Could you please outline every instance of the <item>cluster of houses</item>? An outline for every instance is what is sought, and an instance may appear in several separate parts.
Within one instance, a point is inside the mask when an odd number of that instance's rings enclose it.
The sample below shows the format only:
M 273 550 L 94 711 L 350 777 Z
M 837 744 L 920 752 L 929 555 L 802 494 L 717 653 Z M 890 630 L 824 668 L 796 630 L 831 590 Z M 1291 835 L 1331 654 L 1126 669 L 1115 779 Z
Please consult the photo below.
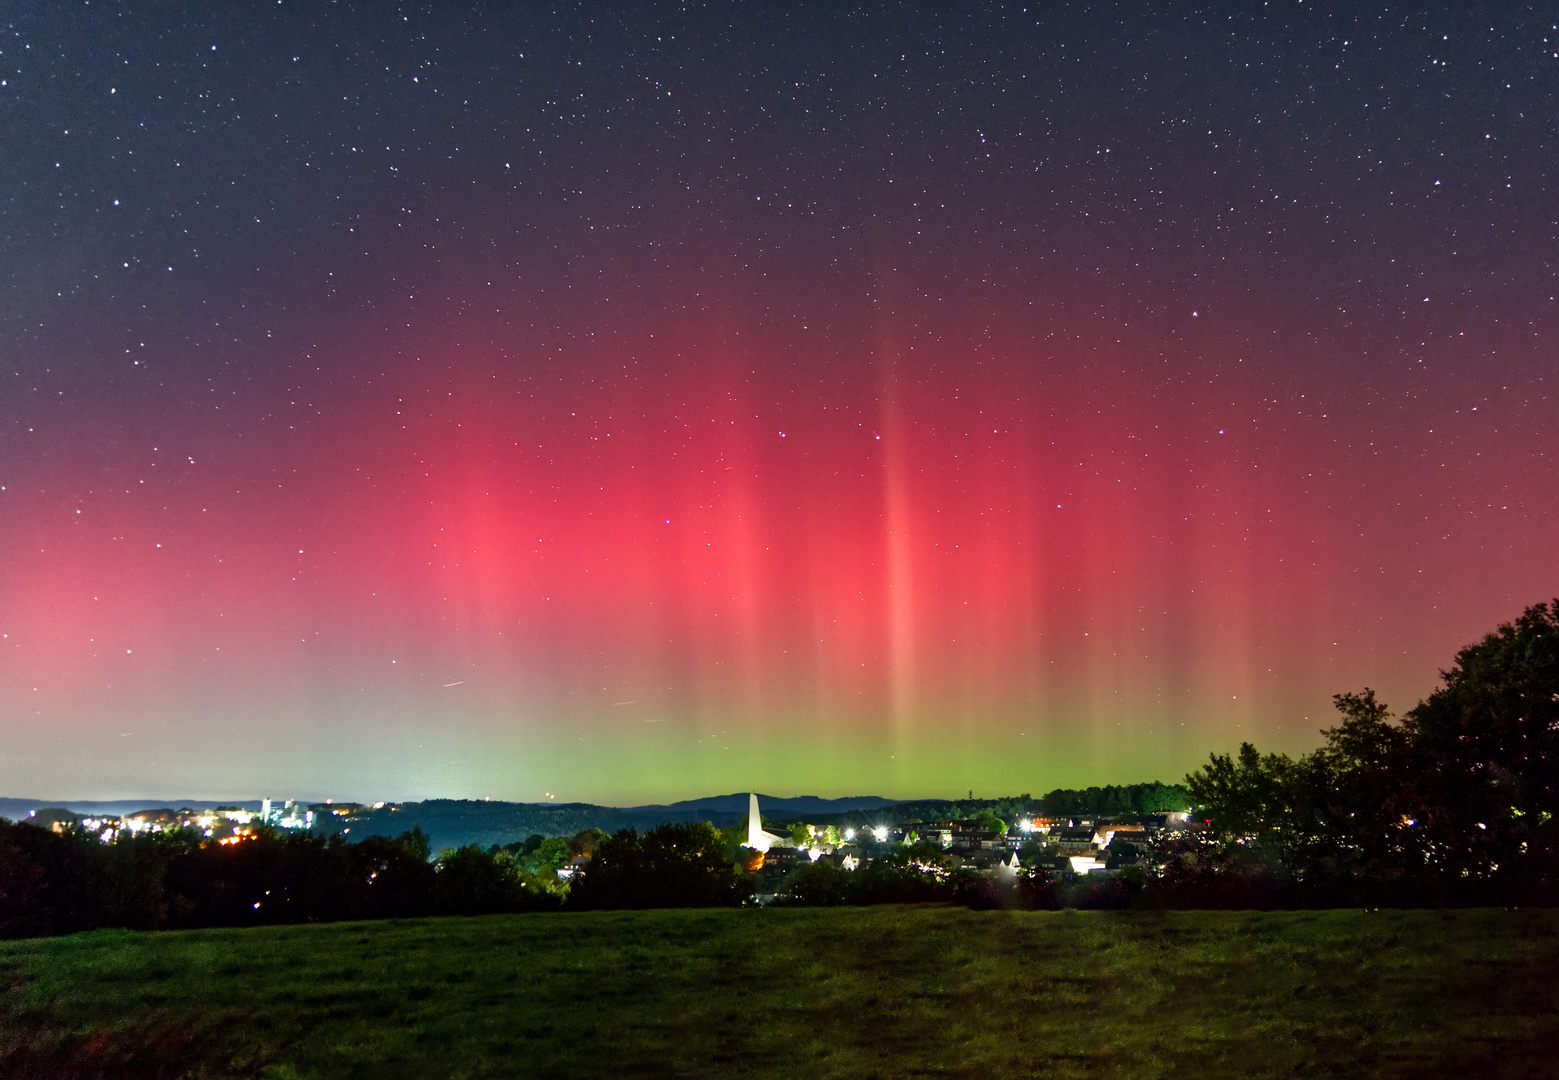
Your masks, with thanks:
M 139 810 L 126 814 L 82 814 L 58 807 L 43 807 L 31 812 L 25 823 L 60 833 L 80 831 L 96 836 L 105 843 L 111 843 L 122 834 L 132 835 L 193 829 L 222 843 L 235 843 L 250 835 L 260 826 L 296 831 L 311 831 L 318 817 L 324 815 L 345 815 L 365 808 L 360 804 L 305 804 L 291 800 L 275 802 L 265 797 L 258 812 L 237 806 L 220 806 L 212 809 L 158 808 Z
M 81 814 L 63 808 L 45 807 L 31 812 L 24 823 L 59 833 L 80 831 L 95 836 L 105 843 L 111 843 L 121 836 L 192 829 L 221 842 L 231 842 L 250 833 L 260 815 L 237 807 L 221 807 L 213 809 L 167 808 L 139 810 L 128 814 Z
M 1005 831 L 991 831 L 990 819 L 919 821 L 885 824 L 862 830 L 802 827 L 787 837 L 765 830 L 755 794 L 750 796 L 747 847 L 763 854 L 763 866 L 786 870 L 807 861 L 829 860 L 842 870 L 856 870 L 885 845 L 913 847 L 926 844 L 941 851 L 943 868 L 963 868 L 991 874 L 1017 874 L 1020 852 L 1028 849 L 1021 863 L 1063 873 L 1084 874 L 1146 864 L 1151 843 L 1166 832 L 1179 833 L 1193 827 L 1187 812 L 1154 813 L 1129 821 L 1082 818 L 1056 819 L 1029 817 L 1012 823 Z

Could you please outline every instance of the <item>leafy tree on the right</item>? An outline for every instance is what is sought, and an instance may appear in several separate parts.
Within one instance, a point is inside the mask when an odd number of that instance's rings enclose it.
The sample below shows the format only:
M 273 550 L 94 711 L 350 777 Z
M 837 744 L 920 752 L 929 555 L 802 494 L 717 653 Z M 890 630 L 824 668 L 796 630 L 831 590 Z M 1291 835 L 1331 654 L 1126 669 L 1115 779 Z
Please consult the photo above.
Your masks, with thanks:
M 1458 653 L 1455 666 L 1442 674 L 1443 685 L 1407 714 L 1404 726 L 1416 767 L 1418 822 L 1426 858 L 1440 871 L 1455 878 L 1509 882 L 1520 887 L 1553 880 L 1559 809 L 1559 600 L 1531 607 L 1521 617 Z
M 1276 854 L 1293 875 L 1299 898 L 1315 902 L 1528 902 L 1559 897 L 1559 603 L 1531 606 L 1517 619 L 1460 651 L 1436 690 L 1396 723 L 1372 690 L 1335 696 L 1342 723 L 1324 732 L 1325 745 L 1296 761 L 1243 744 L 1236 756 L 1216 755 L 1185 780 L 1193 804 L 1223 842 L 1256 845 Z

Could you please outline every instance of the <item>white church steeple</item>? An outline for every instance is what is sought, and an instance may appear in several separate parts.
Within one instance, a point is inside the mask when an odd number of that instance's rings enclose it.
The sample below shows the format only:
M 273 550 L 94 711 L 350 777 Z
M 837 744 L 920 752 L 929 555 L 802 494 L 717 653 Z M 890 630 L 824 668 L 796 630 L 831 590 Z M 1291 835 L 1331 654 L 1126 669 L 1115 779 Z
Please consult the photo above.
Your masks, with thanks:
M 787 843 L 786 838 L 767 832 L 763 829 L 758 800 L 756 793 L 750 793 L 747 847 L 760 852 L 767 852 L 773 845 Z

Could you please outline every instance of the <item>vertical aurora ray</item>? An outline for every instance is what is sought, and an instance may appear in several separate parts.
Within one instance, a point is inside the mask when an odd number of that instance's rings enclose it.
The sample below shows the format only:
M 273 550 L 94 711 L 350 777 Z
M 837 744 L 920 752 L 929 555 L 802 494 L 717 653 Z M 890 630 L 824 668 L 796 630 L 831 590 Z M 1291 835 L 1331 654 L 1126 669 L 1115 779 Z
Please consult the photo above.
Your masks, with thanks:
M 919 673 L 916 662 L 918 601 L 915 573 L 917 527 L 911 499 L 911 482 L 908 474 L 912 435 L 905 422 L 899 398 L 897 349 L 886 333 L 881 343 L 882 459 L 883 586 L 886 600 L 886 633 L 884 643 L 888 674 L 888 709 L 892 722 L 894 750 L 901 752 L 913 741 L 918 721 Z

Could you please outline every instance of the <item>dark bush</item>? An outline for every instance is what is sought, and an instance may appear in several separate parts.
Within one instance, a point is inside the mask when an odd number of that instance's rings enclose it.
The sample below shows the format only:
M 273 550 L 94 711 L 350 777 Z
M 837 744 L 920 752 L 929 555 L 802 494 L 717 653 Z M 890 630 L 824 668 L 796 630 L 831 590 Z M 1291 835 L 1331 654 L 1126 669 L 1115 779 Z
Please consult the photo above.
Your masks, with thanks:
M 953 899 L 954 886 L 942 870 L 926 860 L 920 853 L 900 849 L 881 856 L 850 875 L 848 902 L 856 904 L 907 903 L 945 901 Z
M 1152 906 L 1171 908 L 1240 909 L 1297 906 L 1293 879 L 1276 855 L 1258 846 L 1196 835 L 1169 840 L 1159 847 L 1160 857 L 1165 860 L 1159 873 L 1146 885 L 1144 902 Z
M 61 835 L 30 825 L 14 825 L 0 820 L 0 938 L 27 937 L 78 932 L 104 925 L 104 901 L 112 889 L 98 842 L 78 835 Z
M 555 908 L 559 903 L 549 895 L 532 892 L 523 886 L 514 863 L 496 858 L 476 845 L 469 845 L 444 855 L 438 862 L 435 889 L 435 910 L 441 914 L 473 915 Z
M 806 862 L 791 873 L 782 884 L 776 903 L 782 906 L 831 906 L 849 902 L 850 872 L 841 870 L 829 860 L 817 862 Z
M 584 909 L 738 906 L 751 900 L 753 893 L 751 880 L 739 875 L 724 858 L 721 838 L 710 824 L 664 824 L 641 835 L 628 828 L 600 841 L 581 880 L 575 881 L 568 899 L 568 907 Z
M 231 926 L 459 913 L 469 914 L 557 907 L 557 899 L 524 886 L 511 859 L 470 847 L 453 852 L 436 864 L 428 862 L 428 839 L 416 830 L 395 839 L 374 836 L 360 843 L 265 830 L 237 844 L 216 844 L 191 831 L 124 836 L 109 845 L 81 833 L 58 834 L 32 826 L 0 822 L 0 938 L 70 933 L 101 927 L 144 929 Z
M 1002 891 L 995 881 L 984 875 L 973 874 L 960 877 L 954 885 L 954 900 L 974 910 L 996 910 L 1004 906 Z
M 1015 906 L 1027 910 L 1054 910 L 1060 906 L 1055 896 L 1049 874 L 1044 868 L 1036 867 L 1019 873 L 1015 888 Z

